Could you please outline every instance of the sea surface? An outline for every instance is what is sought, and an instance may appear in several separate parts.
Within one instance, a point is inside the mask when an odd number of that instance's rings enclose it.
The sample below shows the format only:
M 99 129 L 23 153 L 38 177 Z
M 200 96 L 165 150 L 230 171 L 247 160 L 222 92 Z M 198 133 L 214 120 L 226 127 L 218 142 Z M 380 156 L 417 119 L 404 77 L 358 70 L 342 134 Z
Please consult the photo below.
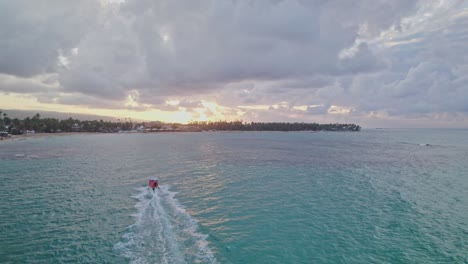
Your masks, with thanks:
M 357 132 L 230 132 L 71 135 L 36 138 L 0 143 L 0 263 L 468 263 L 468 130 L 371 129 Z M 154 192 L 146 187 L 149 177 L 157 176 L 162 187 Z

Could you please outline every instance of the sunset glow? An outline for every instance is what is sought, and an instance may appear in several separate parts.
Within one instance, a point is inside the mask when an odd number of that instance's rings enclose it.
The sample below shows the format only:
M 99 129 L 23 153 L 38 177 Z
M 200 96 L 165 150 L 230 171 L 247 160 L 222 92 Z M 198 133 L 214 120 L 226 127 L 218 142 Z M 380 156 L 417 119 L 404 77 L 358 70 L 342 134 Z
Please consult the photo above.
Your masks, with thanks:
M 385 125 L 391 127 L 468 127 L 467 97 L 467 64 L 464 36 L 468 19 L 467 5 L 459 1 L 397 1 L 356 2 L 352 7 L 345 1 L 306 4 L 300 1 L 232 2 L 199 2 L 188 5 L 178 1 L 103 0 L 99 1 L 56 2 L 50 5 L 11 1 L 0 4 L 1 10 L 10 10 L 16 17 L 5 17 L 5 23 L 0 24 L 0 33 L 10 37 L 0 44 L 0 109 L 85 113 L 103 116 L 184 123 L 192 121 L 227 120 L 309 122 L 349 122 L 371 127 Z M 375 12 L 389 8 L 388 12 Z M 17 32 L 11 36 L 4 32 Z

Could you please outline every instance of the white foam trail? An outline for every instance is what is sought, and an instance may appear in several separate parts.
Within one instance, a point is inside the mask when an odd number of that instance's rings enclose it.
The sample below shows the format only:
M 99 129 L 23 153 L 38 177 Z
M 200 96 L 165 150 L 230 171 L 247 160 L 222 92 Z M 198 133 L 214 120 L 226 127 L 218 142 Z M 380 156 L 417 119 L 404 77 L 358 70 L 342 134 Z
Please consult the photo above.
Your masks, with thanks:
M 198 223 L 187 212 L 174 197 L 176 193 L 169 191 L 169 186 L 163 186 L 155 192 L 145 187 L 138 188 L 138 193 L 133 197 L 137 199 L 136 207 L 138 212 L 133 215 L 135 218 L 135 223 L 127 228 L 127 232 L 123 236 L 121 241 L 114 246 L 115 250 L 133 263 L 216 263 L 216 260 L 206 240 L 207 236 L 198 232 Z

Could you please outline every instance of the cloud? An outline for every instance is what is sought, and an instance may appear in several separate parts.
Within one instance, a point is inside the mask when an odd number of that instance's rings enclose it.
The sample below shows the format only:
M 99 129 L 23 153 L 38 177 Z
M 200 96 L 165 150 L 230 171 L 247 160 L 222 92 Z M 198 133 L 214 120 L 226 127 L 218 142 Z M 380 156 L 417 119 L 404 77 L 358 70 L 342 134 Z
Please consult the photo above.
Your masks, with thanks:
M 70 3 L 56 0 L 40 1 L 0 1 L 0 90 L 4 92 L 29 93 L 46 102 L 116 109 L 154 109 L 178 111 L 182 108 L 193 110 L 202 108 L 204 101 L 217 102 L 229 116 L 243 112 L 243 118 L 284 119 L 294 120 L 320 118 L 334 120 L 344 117 L 351 118 L 421 118 L 447 119 L 468 115 L 467 96 L 468 53 L 465 48 L 468 37 L 468 13 L 463 6 L 464 1 L 349 0 L 310 0 L 211 1 L 151 0 L 104 1 L 87 0 Z M 240 108 L 249 105 L 282 106 L 268 110 Z M 329 111 L 332 106 L 353 111 L 337 115 Z M 216 116 L 215 110 L 205 110 L 205 116 Z M 168 100 L 178 100 L 178 105 L 167 104 Z
M 39 74 L 57 72 L 57 60 L 60 52 L 67 53 L 96 25 L 96 10 L 100 9 L 97 1 L 85 0 L 66 2 L 58 0 L 40 0 L 34 1 L 16 0 L 14 1 L 0 1 L 0 73 L 24 77 L 28 77 Z
M 360 20 L 349 14 L 362 15 L 362 10 L 355 7 L 350 12 L 339 5 L 318 1 L 307 3 L 299 1 L 243 1 L 233 2 L 199 1 L 189 4 L 183 1 L 129 1 L 121 6 L 119 11 L 108 14 L 105 27 L 91 34 L 79 44 L 80 55 L 70 58 L 70 68 L 64 72 L 62 81 L 68 89 L 81 91 L 98 96 L 123 96 L 125 89 L 148 89 L 164 95 L 185 95 L 197 92 L 204 93 L 218 89 L 226 84 L 247 80 L 281 80 L 295 78 L 308 78 L 312 75 L 323 74 L 333 75 L 359 72 L 371 70 L 376 66 L 377 60 L 365 43 L 361 44 L 356 55 L 341 61 L 336 54 L 353 43 L 357 37 Z M 345 22 L 330 18 L 338 12 L 347 18 Z M 408 6 L 407 1 L 401 1 L 401 10 L 407 10 Z M 365 1 L 362 6 L 377 6 L 371 1 Z M 393 16 L 386 14 L 388 21 L 394 21 Z M 373 21 L 375 17 L 370 17 L 368 21 Z
M 420 115 L 418 116 L 436 115 L 436 113 L 467 113 L 467 106 L 466 96 L 468 92 L 466 75 L 468 67 L 468 55 L 462 47 L 468 36 L 468 14 L 462 12 L 455 16 L 445 17 L 443 21 L 438 20 L 439 26 L 434 29 L 430 23 L 416 32 L 398 39 L 392 39 L 392 46 L 381 51 L 381 56 L 386 58 L 389 63 L 388 67 L 376 73 L 354 76 L 346 101 L 350 104 L 354 103 L 359 110 L 366 111 L 386 111 L 390 114 L 402 117 Z
M 4 74 L 0 73 L 0 90 L 7 93 L 11 92 L 16 93 L 39 93 L 43 92 L 54 91 L 61 88 L 60 87 L 57 81 L 57 75 L 55 74 L 38 75 L 33 78 L 25 78 L 19 77 L 12 75 Z
M 36 95 L 38 102 L 48 104 L 58 104 L 74 106 L 81 106 L 87 108 L 110 109 L 123 109 L 139 111 L 144 111 L 149 109 L 145 105 L 136 105 L 128 104 L 128 102 L 111 100 L 102 99 L 91 96 L 81 94 L 73 93 L 61 93 L 51 92 L 49 93 L 43 93 Z

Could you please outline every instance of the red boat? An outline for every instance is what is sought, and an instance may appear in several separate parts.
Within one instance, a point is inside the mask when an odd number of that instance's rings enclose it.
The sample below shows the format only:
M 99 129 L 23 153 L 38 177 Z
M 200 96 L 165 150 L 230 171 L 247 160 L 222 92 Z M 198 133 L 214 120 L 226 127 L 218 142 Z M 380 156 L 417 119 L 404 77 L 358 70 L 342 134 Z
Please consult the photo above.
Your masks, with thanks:
M 154 190 L 155 188 L 159 188 L 159 186 L 158 179 L 154 178 L 151 178 L 149 181 L 148 186 Z

